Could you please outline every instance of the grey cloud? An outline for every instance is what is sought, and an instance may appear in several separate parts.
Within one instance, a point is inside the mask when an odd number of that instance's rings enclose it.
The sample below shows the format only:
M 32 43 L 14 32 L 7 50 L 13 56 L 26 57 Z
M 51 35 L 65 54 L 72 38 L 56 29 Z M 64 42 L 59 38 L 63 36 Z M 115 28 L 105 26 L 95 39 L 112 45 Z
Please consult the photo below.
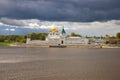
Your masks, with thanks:
M 74 32 L 84 35 L 93 35 L 91 36 L 98 35 L 105 35 L 107 34 L 114 35 L 118 32 L 120 31 L 120 20 L 112 20 L 104 22 L 97 21 L 93 22 L 76 22 L 60 21 L 62 22 L 58 21 L 43 21 L 36 19 L 19 19 L 21 20 L 16 19 L 2 18 L 0 20 L 0 35 L 1 33 L 3 34 L 1 30 L 4 29 L 5 31 L 6 27 L 8 30 L 8 28 L 12 29 L 16 28 L 15 29 L 14 33 L 17 33 L 17 31 L 21 31 L 21 34 L 25 33 L 34 32 L 46 32 L 44 31 L 48 32 L 49 29 L 53 27 L 53 25 L 57 27 L 60 31 L 63 25 L 67 33 Z
M 36 19 L 24 20 L 11 19 L 7 18 L 1 18 L 0 21 L 1 22 L 4 24 L 15 26 L 28 26 L 29 23 L 40 23 L 40 21 Z
M 85 22 L 97 21 L 114 20 L 119 20 L 120 18 L 120 4 L 119 6 L 120 1 L 118 0 L 1 0 L 0 3 L 0 18 L 5 17 L 17 19 L 37 19 L 41 20 L 56 21 L 78 21 Z

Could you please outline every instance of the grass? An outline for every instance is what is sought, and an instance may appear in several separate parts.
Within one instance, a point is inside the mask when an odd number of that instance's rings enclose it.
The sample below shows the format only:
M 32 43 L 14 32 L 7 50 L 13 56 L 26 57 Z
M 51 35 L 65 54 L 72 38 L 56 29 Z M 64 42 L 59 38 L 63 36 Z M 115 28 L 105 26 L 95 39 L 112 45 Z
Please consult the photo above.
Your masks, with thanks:
M 15 43 L 12 42 L 0 42 L 0 46 L 11 46 Z

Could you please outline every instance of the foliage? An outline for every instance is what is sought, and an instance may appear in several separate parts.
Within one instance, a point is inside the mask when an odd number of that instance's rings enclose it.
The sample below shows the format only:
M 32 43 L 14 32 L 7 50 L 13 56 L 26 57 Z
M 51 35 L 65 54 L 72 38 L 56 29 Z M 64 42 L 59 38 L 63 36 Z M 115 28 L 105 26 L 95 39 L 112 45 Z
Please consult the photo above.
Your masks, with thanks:
M 73 32 L 71 32 L 70 36 L 74 37 L 75 36 L 81 37 L 82 36 Z
M 30 35 L 31 40 L 45 40 L 47 35 L 47 33 L 32 33 L 27 35 Z
M 116 35 L 117 38 L 120 39 L 120 33 L 119 31 Z
M 116 37 L 115 36 L 111 36 L 110 39 L 116 39 Z
M 25 43 L 26 41 L 27 36 L 30 36 L 28 37 L 32 39 L 30 40 L 45 40 L 45 39 L 47 35 L 47 33 L 30 33 L 32 34 L 22 35 L 0 35 L 0 42 L 6 42 L 5 43 L 6 45 L 7 42 L 11 43 L 9 42 L 16 42 Z M 5 44 L 1 43 L 1 45 L 3 45 Z
M 106 41 L 105 44 L 109 44 L 109 41 Z

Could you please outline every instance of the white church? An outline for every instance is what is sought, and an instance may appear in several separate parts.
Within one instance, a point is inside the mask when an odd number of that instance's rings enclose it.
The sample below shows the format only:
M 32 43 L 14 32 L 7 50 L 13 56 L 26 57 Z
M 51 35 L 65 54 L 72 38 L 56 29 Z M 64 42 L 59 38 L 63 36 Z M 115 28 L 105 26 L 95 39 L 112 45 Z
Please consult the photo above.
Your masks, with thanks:
M 65 46 L 70 45 L 87 45 L 89 43 L 89 39 L 82 37 L 70 37 L 72 36 L 68 37 L 67 37 L 64 27 L 62 29 L 60 33 L 59 30 L 55 27 L 53 27 L 49 32 L 48 36 L 47 36 L 45 41 L 41 40 L 32 40 L 29 38 L 27 38 L 26 43 L 27 44 L 31 44 L 44 45 L 67 45 Z

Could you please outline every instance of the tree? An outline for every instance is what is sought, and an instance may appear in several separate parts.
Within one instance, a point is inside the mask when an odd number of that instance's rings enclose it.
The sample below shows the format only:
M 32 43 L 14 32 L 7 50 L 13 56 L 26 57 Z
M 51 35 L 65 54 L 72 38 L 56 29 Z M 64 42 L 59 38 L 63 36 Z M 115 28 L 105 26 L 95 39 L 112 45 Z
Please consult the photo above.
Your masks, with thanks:
M 35 34 L 37 33 L 31 33 L 31 40 L 35 40 L 39 37 Z
M 116 37 L 115 36 L 111 36 L 110 39 L 116 39 Z
M 4 42 L 5 38 L 3 35 L 0 35 L 0 42 Z
M 117 38 L 120 39 L 120 33 L 119 31 L 116 35 Z
M 74 36 L 72 37 L 76 36 L 80 37 L 82 36 L 73 32 L 71 32 L 70 36 Z
M 41 35 L 40 41 L 41 40 L 45 40 L 45 35 Z
M 47 33 L 31 33 L 30 36 L 31 40 L 45 40 L 45 39 L 47 35 Z
M 70 35 L 72 36 L 75 36 L 75 33 L 73 32 L 72 31 Z

